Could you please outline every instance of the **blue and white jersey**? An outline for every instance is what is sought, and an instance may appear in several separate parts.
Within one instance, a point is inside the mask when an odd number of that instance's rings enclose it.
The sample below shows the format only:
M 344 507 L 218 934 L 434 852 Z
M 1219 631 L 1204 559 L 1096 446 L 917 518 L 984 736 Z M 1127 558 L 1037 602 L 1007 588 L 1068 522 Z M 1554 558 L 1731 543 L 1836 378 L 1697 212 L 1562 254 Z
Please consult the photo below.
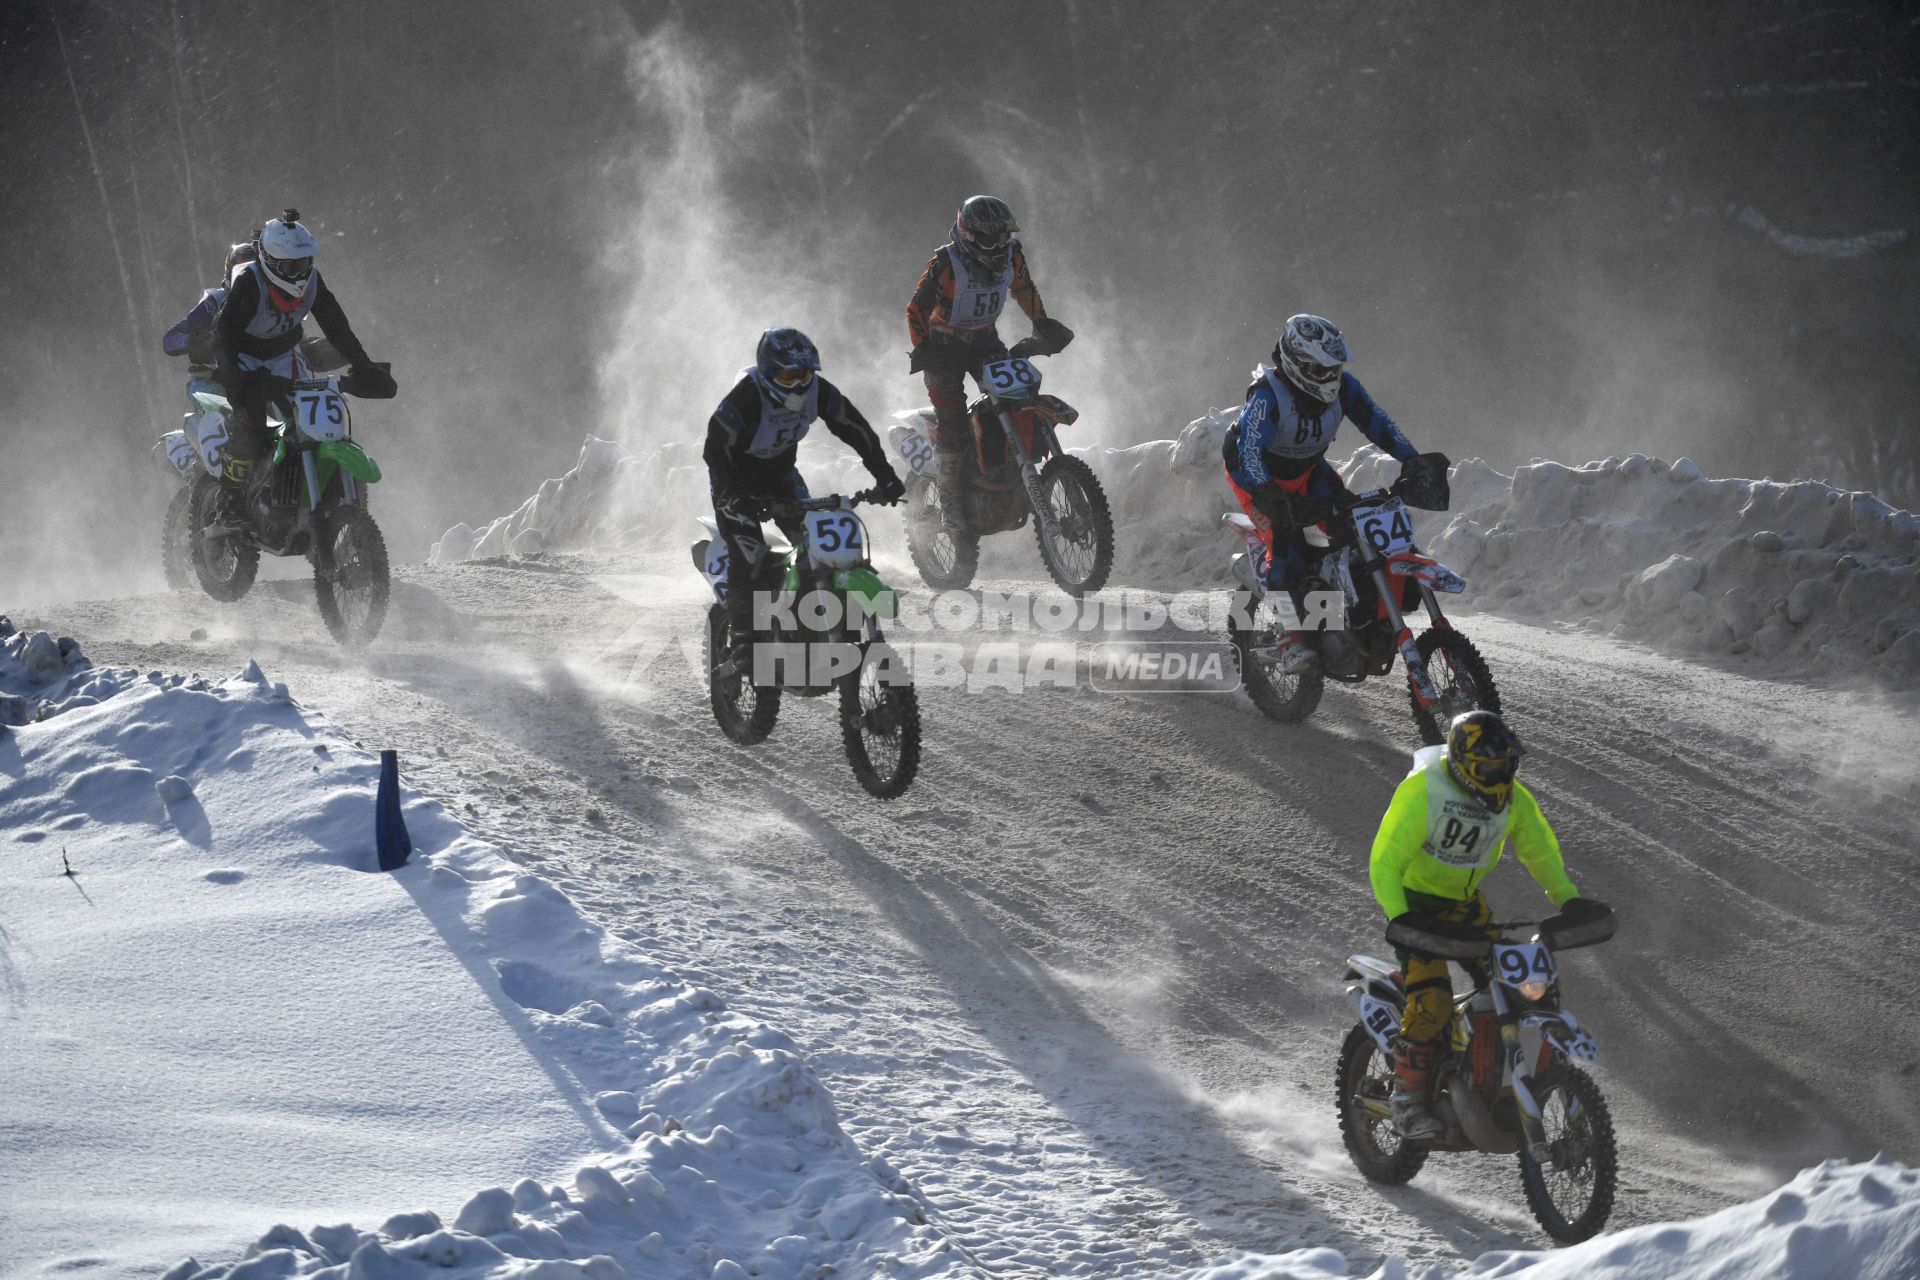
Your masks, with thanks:
M 1249 491 L 1273 481 L 1276 467 L 1294 476 L 1324 455 L 1331 446 L 1343 420 L 1351 419 L 1374 445 L 1402 462 L 1418 453 L 1393 420 L 1374 401 L 1351 372 L 1342 372 L 1338 399 L 1326 405 L 1296 392 L 1278 371 L 1263 363 L 1257 368 L 1240 419 L 1229 435 L 1227 465 L 1234 482 Z
M 760 408 L 756 423 L 741 422 L 740 451 L 757 458 L 771 458 L 790 451 L 807 435 L 812 425 L 820 416 L 819 404 L 823 379 L 816 375 L 810 381 L 799 408 L 789 408 L 787 397 L 761 380 L 753 367 L 742 370 L 742 379 L 752 382 L 759 394 Z M 731 407 L 724 401 L 719 412 L 727 413 Z

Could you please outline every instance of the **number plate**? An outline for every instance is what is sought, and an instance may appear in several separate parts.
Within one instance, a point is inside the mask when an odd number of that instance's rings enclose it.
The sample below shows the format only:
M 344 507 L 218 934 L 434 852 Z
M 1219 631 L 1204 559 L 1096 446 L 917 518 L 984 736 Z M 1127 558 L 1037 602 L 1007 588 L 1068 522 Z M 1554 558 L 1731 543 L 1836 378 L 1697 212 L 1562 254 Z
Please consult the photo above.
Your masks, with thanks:
M 177 473 L 184 475 L 190 473 L 197 463 L 196 451 L 185 430 L 175 430 L 162 437 L 168 461 Z
M 1517 987 L 1529 983 L 1551 983 L 1556 975 L 1551 951 L 1543 944 L 1496 945 L 1493 949 L 1494 976 L 1505 985 Z
M 294 395 L 295 418 L 299 430 L 308 438 L 319 441 L 337 441 L 347 437 L 349 426 L 349 419 L 344 398 L 335 391 L 324 389 L 298 391 Z
M 1360 998 L 1360 1020 L 1382 1050 L 1391 1051 L 1392 1043 L 1399 1030 L 1401 1018 L 1398 1009 L 1368 993 Z
M 1041 375 L 1028 360 L 1020 357 L 987 362 L 982 368 L 981 382 L 989 394 L 1003 398 L 1023 398 L 1036 394 L 1041 382 Z
M 861 520 L 851 512 L 843 510 L 806 512 L 805 523 L 810 558 L 816 566 L 840 568 L 859 565 L 865 561 L 864 532 Z
M 907 430 L 901 438 L 899 446 L 901 454 L 915 474 L 930 475 L 936 471 L 934 447 L 924 434 L 917 430 Z
M 722 539 L 717 537 L 709 541 L 702 565 L 703 574 L 718 598 L 724 602 L 727 594 L 727 577 L 730 561 L 730 554 L 727 543 Z
M 1384 506 L 1370 510 L 1356 517 L 1356 527 L 1362 541 L 1368 549 L 1372 558 L 1379 559 L 1411 548 L 1414 544 L 1413 522 L 1409 512 L 1403 504 L 1396 500 Z
M 230 438 L 225 414 L 217 410 L 208 410 L 187 419 L 193 433 L 195 445 L 207 470 L 212 474 L 218 474 L 224 466 L 224 448 Z

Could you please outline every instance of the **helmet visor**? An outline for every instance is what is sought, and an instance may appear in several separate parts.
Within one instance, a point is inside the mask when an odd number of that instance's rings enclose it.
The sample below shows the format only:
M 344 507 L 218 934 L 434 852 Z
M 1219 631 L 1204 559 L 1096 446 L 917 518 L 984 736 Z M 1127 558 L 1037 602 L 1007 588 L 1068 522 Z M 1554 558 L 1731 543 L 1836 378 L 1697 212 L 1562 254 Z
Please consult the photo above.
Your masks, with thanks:
M 261 258 L 262 263 L 269 272 L 283 280 L 295 283 L 303 282 L 310 277 L 315 262 L 311 256 L 288 259 L 276 257 L 262 253 Z
M 1514 780 L 1519 762 L 1516 756 L 1470 759 L 1468 773 L 1481 785 L 1491 787 L 1508 785 Z

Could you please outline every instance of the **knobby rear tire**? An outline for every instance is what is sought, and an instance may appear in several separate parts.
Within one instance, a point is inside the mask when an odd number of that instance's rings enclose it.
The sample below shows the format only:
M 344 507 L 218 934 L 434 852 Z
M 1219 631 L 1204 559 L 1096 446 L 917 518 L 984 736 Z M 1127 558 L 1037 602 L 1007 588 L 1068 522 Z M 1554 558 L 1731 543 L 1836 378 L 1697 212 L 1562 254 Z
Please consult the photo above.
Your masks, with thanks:
M 206 594 L 218 602 L 232 602 L 241 599 L 252 586 L 258 570 L 260 550 L 245 527 L 234 529 L 224 537 L 207 538 L 209 523 L 239 524 L 239 517 L 224 513 L 229 505 L 239 505 L 239 495 L 225 488 L 219 479 L 205 474 L 196 477 L 189 488 L 189 555 L 195 579 Z
M 726 737 L 740 745 L 754 745 L 764 740 L 774 729 L 780 707 L 781 691 L 778 687 L 759 687 L 751 685 L 751 672 L 722 677 L 715 667 L 730 645 L 730 626 L 725 604 L 717 602 L 709 607 L 704 658 L 708 679 L 710 705 L 716 722 Z
M 979 556 L 979 536 L 950 530 L 943 525 L 944 515 L 939 505 L 936 485 L 931 480 L 917 479 L 909 496 L 905 520 L 909 555 L 917 571 L 928 586 L 938 590 L 955 590 L 969 587 L 977 572 Z
M 1405 1184 L 1421 1170 L 1428 1156 L 1428 1148 L 1401 1139 L 1390 1119 L 1370 1113 L 1360 1104 L 1363 1097 L 1386 1103 L 1392 1090 L 1392 1064 L 1363 1025 L 1352 1026 L 1341 1048 L 1336 1076 L 1335 1100 L 1343 1142 L 1355 1166 L 1370 1181 L 1390 1185 Z
M 1250 652 L 1260 644 L 1274 639 L 1270 631 L 1242 629 L 1230 618 L 1227 635 L 1239 663 L 1243 687 L 1257 708 L 1270 719 L 1285 723 L 1297 723 L 1310 717 L 1321 701 L 1325 685 L 1324 673 L 1316 669 L 1290 676 L 1269 672 L 1266 665 Z
M 166 586 L 171 590 L 179 590 L 195 584 L 195 574 L 193 566 L 191 516 L 194 484 L 189 481 L 179 485 L 165 512 L 161 537 L 161 557 Z

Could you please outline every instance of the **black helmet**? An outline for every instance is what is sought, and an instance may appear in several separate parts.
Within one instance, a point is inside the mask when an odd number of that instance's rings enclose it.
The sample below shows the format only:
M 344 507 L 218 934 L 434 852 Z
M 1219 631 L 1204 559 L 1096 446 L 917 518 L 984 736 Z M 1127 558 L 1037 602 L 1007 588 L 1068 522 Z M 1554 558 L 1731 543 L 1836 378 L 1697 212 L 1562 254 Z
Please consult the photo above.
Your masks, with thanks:
M 231 245 L 225 257 L 223 281 L 230 280 L 237 266 L 255 261 L 258 255 L 257 245 L 251 240 Z
M 952 233 L 954 242 L 969 259 L 981 267 L 997 271 L 1004 269 L 1009 259 L 1014 234 L 1019 228 L 1008 205 L 1001 199 L 985 195 L 977 195 L 967 199 L 959 209 Z
M 1515 774 L 1525 750 L 1517 736 L 1497 712 L 1476 710 L 1455 717 L 1447 732 L 1445 755 L 1449 772 L 1455 782 L 1497 812 L 1505 809 L 1510 801 Z

